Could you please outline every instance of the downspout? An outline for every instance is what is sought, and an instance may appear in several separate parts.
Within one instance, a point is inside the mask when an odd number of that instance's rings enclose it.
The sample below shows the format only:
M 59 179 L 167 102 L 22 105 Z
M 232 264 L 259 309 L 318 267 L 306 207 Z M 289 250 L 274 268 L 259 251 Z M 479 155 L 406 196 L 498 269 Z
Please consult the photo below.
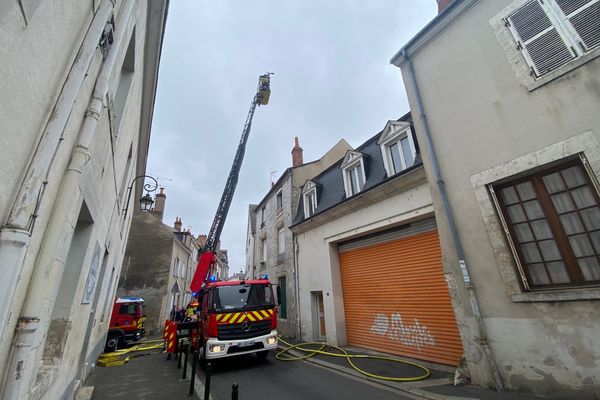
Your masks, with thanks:
M 112 48 L 104 62 L 98 75 L 90 103 L 85 115 L 77 143 L 73 151 L 70 163 L 65 173 L 52 216 L 44 236 L 44 240 L 36 261 L 35 267 L 15 336 L 2 399 L 15 399 L 28 398 L 28 393 L 35 380 L 39 366 L 39 353 L 44 347 L 46 336 L 60 283 L 68 250 L 63 244 L 67 238 L 72 238 L 74 224 L 67 223 L 76 217 L 73 210 L 78 210 L 79 188 L 80 175 L 91 158 L 89 148 L 100 120 L 107 106 L 105 102 L 109 89 L 109 79 L 115 67 L 118 55 L 122 53 L 122 60 L 129 42 L 129 36 L 133 30 L 133 23 L 136 16 L 133 12 L 135 0 L 127 0 L 122 9 L 119 21 L 122 21 L 115 33 Z
M 18 280 L 27 282 L 31 276 L 19 276 L 23 269 L 23 264 L 35 223 L 39 206 L 44 196 L 49 173 L 55 156 L 62 142 L 62 135 L 76 100 L 77 96 L 91 64 L 102 33 L 114 7 L 114 0 L 104 0 L 98 8 L 52 111 L 51 116 L 42 134 L 6 222 L 0 229 L 0 298 L 0 340 L 10 337 L 4 332 L 7 325 Z
M 299 246 L 297 238 L 294 233 L 292 244 L 293 242 L 294 266 L 294 275 L 295 293 L 296 309 L 296 313 L 297 335 L 296 340 L 301 341 L 302 337 L 300 305 L 299 279 L 298 258 Z
M 432 164 L 434 176 L 442 202 L 442 206 L 448 223 L 453 244 L 457 255 L 465 286 L 469 294 L 469 301 L 473 315 L 477 323 L 479 339 L 479 343 L 485 355 L 487 363 L 493 378 L 495 386 L 497 391 L 503 391 L 503 385 L 493 356 L 490 348 L 488 339 L 479 306 L 474 286 L 470 278 L 462 244 L 457 230 L 456 223 L 441 174 L 441 170 L 439 164 L 432 141 L 430 130 L 422 102 L 412 62 L 408 55 L 406 48 L 401 49 L 401 55 L 408 67 L 408 75 L 414 91 L 418 115 L 422 123 L 426 149 L 429 154 Z

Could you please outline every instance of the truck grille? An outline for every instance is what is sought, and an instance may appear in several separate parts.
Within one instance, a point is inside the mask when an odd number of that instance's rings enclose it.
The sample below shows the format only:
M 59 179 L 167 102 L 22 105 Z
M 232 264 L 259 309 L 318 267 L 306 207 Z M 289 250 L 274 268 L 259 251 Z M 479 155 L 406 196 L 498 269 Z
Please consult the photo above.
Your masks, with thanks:
M 262 321 L 258 321 L 252 322 L 248 321 L 238 324 L 222 324 L 218 325 L 218 340 L 228 340 L 243 339 L 255 337 L 268 334 L 271 330 L 271 320 L 264 320 Z M 246 331 L 243 329 L 242 325 L 246 325 L 246 323 L 249 325 L 250 329 Z

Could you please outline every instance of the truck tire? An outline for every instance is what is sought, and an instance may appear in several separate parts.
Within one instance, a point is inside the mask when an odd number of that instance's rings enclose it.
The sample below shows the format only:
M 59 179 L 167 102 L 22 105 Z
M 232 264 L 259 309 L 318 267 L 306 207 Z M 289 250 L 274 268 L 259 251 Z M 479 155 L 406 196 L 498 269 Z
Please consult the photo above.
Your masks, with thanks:
M 114 333 L 108 335 L 105 347 L 105 353 L 112 352 L 116 351 L 121 343 L 122 339 L 120 334 L 114 334 Z
M 257 359 L 260 361 L 265 361 L 267 358 L 269 354 L 269 352 L 268 350 L 264 350 L 256 353 Z

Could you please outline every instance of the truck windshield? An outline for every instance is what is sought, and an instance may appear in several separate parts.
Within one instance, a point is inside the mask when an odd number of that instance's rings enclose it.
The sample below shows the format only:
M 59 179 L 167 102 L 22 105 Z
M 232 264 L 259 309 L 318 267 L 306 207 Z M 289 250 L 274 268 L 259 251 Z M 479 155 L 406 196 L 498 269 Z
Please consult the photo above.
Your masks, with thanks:
M 244 285 L 220 286 L 214 290 L 212 298 L 212 307 L 215 311 L 230 310 L 243 310 L 264 308 L 268 306 L 274 306 L 274 299 L 271 284 L 258 284 L 252 285 L 246 284 Z

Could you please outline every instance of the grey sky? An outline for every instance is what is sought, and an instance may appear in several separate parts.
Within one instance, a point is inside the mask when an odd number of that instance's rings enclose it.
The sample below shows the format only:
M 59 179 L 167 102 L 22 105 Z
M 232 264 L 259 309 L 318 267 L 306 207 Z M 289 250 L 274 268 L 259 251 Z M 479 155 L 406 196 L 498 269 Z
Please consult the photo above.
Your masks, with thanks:
M 436 15 L 437 9 L 435 0 L 276 1 L 272 0 L 236 1 L 172 0 L 170 6 L 161 63 L 147 172 L 158 178 L 167 196 L 164 223 L 172 225 L 176 216 L 182 217 L 183 228 L 190 228 L 194 235 L 208 232 L 229 172 L 259 75 L 265 72 L 274 72 L 271 83 L 272 93 L 270 105 L 257 109 L 234 199 L 221 236 L 222 248 L 229 249 L 230 273 L 243 270 L 248 204 L 259 202 L 270 188 L 270 170 L 276 170 L 275 181 L 290 164 L 294 136 L 299 136 L 305 162 L 316 160 L 343 137 L 355 148 L 381 129 L 389 119 L 395 119 L 409 111 L 400 71 L 388 63 L 395 52 Z

